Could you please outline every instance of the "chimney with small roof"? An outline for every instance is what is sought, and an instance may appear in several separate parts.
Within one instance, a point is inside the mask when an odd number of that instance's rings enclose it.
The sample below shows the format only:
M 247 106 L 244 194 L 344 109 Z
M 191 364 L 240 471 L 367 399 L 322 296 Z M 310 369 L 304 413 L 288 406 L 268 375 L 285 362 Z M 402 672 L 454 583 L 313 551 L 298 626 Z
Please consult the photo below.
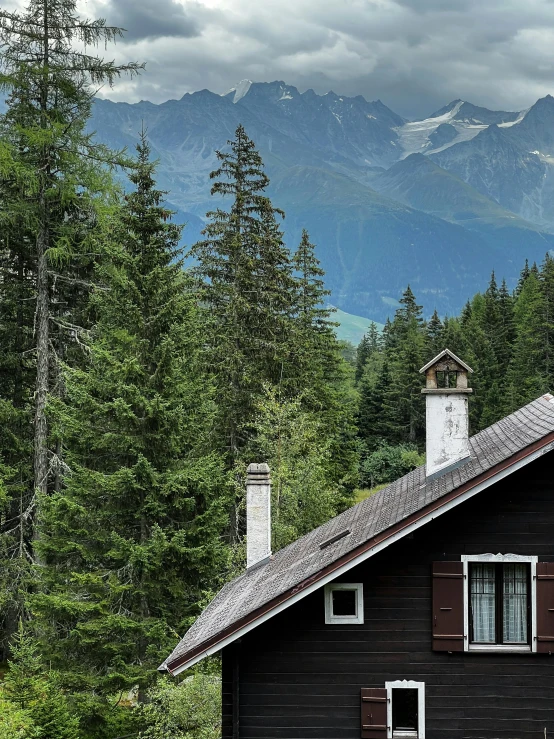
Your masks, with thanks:
M 426 395 L 426 473 L 427 479 L 436 477 L 459 466 L 469 459 L 469 420 L 468 397 L 473 391 L 468 385 L 468 373 L 474 372 L 471 368 L 449 350 L 445 349 L 419 371 L 426 376 L 426 386 L 421 392 Z
M 259 464 L 250 464 L 247 471 L 246 496 L 247 518 L 247 568 L 262 564 L 271 557 L 271 483 L 269 466 L 265 463 Z

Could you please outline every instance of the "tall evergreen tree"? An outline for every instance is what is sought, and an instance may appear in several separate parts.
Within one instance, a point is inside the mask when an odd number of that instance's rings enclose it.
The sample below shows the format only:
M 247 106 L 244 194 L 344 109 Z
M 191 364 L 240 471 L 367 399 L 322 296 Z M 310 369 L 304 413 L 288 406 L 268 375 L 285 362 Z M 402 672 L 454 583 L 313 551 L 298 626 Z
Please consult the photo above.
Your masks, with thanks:
M 47 420 L 45 412 L 52 361 L 51 329 L 53 294 L 52 266 L 69 264 L 78 252 L 88 225 L 94 220 L 94 197 L 102 185 L 101 171 L 91 167 L 90 161 L 106 161 L 107 152 L 94 144 L 85 130 L 93 95 L 89 84 L 110 83 L 124 72 L 134 73 L 141 67 L 135 63 L 119 66 L 80 50 L 75 43 L 91 46 L 112 41 L 121 35 L 121 29 L 106 26 L 103 20 L 92 21 L 79 18 L 76 9 L 76 0 L 30 0 L 24 12 L 0 10 L 0 39 L 3 44 L 0 85 L 8 94 L 7 111 L 0 121 L 0 135 L 7 146 L 3 150 L 4 185 L 15 191 L 15 199 L 25 195 L 24 224 L 37 235 L 32 247 L 32 257 L 35 263 L 36 363 L 34 426 L 34 488 L 43 493 L 47 491 L 49 477 Z
M 114 229 L 115 246 L 112 265 L 106 265 L 101 275 L 107 288 L 95 292 L 92 305 L 98 320 L 88 344 L 89 360 L 83 368 L 65 367 L 66 397 L 52 400 L 53 435 L 64 439 L 67 469 L 62 490 L 44 501 L 39 545 L 43 558 L 41 589 L 33 598 L 33 609 L 41 631 L 43 651 L 74 688 L 104 696 L 150 682 L 160 657 L 197 612 L 202 591 L 222 570 L 226 560 L 221 540 L 226 521 L 221 459 L 211 451 L 214 410 L 210 381 L 202 374 L 199 350 L 202 339 L 193 294 L 178 251 L 181 228 L 170 222 L 171 212 L 163 205 L 163 193 L 156 188 L 145 137 L 138 147 L 138 163 L 130 178 L 135 187 L 126 197 Z
M 367 362 L 374 354 L 380 350 L 381 344 L 381 339 L 376 324 L 372 322 L 368 330 L 363 336 L 357 349 L 355 380 L 358 384 L 363 375 L 365 366 Z
M 427 346 L 426 348 L 431 358 L 435 356 L 446 347 L 442 345 L 444 340 L 443 334 L 444 332 L 444 326 L 440 318 L 436 309 L 435 309 L 431 318 L 427 324 Z
M 204 232 L 206 238 L 192 248 L 191 254 L 197 261 L 196 274 L 199 284 L 206 325 L 207 364 L 214 369 L 219 412 L 220 442 L 230 469 L 235 464 L 251 435 L 256 402 L 262 396 L 264 382 L 272 382 L 281 377 L 289 360 L 289 346 L 285 328 L 289 326 L 287 319 L 294 309 L 296 295 L 289 289 L 291 274 L 290 260 L 275 220 L 280 213 L 264 193 L 270 181 L 263 170 L 263 161 L 243 128 L 239 126 L 227 152 L 216 152 L 221 166 L 211 174 L 213 195 L 231 199 L 229 210 L 217 209 L 208 213 L 209 221 Z
M 543 323 L 542 327 L 544 358 L 544 370 L 547 382 L 549 387 L 554 387 L 554 260 L 548 253 L 541 267 L 540 278 L 541 289 L 543 296 Z
M 0 87 L 6 98 L 6 110 L 0 117 L 0 271 L 0 375 L 9 381 L 0 383 L 0 411 L 5 442 L 2 449 L 6 495 L 0 514 L 1 585 L 5 583 L 0 644 L 5 646 L 20 616 L 25 616 L 25 593 L 29 585 L 29 566 L 36 561 L 37 500 L 59 482 L 60 449 L 49 447 L 46 407 L 48 393 L 59 386 L 58 356 L 66 356 L 78 329 L 76 317 L 83 302 L 83 286 L 90 274 L 91 256 L 99 250 L 92 245 L 103 195 L 110 188 L 110 177 L 104 165 L 114 162 L 110 152 L 95 143 L 85 129 L 94 94 L 92 86 L 111 82 L 122 73 L 136 73 L 141 65 L 106 62 L 87 50 L 98 44 L 111 42 L 122 33 L 102 20 L 90 21 L 78 16 L 75 0 L 29 0 L 23 10 L 0 9 Z
M 389 411 L 388 415 L 391 441 L 408 441 L 413 443 L 421 440 L 424 417 L 424 406 L 421 395 L 422 377 L 418 371 L 425 363 L 425 335 L 421 309 L 409 285 L 400 300 L 401 307 L 397 310 L 387 338 L 386 355 L 391 381 L 385 397 L 385 405 Z
M 544 360 L 544 349 L 543 334 L 544 298 L 539 278 L 532 269 L 524 282 L 515 303 L 514 310 L 516 329 L 513 354 L 508 372 L 506 402 L 507 410 L 511 411 L 532 400 L 548 389 L 546 372 Z
M 323 411 L 333 406 L 333 399 L 328 395 L 336 390 L 336 381 L 340 374 L 343 363 L 339 344 L 334 330 L 338 324 L 332 320 L 334 310 L 325 304 L 330 292 L 324 286 L 324 272 L 315 254 L 315 247 L 310 241 L 308 233 L 304 229 L 300 244 L 293 257 L 293 265 L 296 272 L 297 310 L 293 324 L 293 355 L 294 368 L 291 372 L 291 388 L 294 394 L 302 395 L 306 404 L 313 409 Z

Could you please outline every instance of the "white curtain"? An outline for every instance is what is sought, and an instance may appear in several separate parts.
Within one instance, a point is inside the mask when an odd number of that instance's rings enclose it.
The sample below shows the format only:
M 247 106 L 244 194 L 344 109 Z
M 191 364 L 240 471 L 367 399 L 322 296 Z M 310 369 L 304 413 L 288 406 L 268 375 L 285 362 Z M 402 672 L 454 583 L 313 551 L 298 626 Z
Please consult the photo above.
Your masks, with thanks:
M 527 568 L 525 564 L 505 564 L 503 570 L 503 622 L 504 642 L 515 643 L 526 643 L 528 639 L 527 614 Z
M 496 581 L 494 564 L 472 564 L 471 569 L 471 604 L 473 635 L 473 641 L 480 643 L 494 643 L 496 638 L 495 631 L 495 591 Z

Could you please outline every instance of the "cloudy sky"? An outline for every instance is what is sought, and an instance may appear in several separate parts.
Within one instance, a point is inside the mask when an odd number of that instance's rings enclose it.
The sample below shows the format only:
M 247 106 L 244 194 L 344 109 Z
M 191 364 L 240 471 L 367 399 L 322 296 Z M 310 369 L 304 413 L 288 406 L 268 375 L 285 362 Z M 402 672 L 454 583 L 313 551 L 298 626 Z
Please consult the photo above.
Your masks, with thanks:
M 158 102 L 204 88 L 223 93 L 240 80 L 268 81 L 282 79 L 303 91 L 311 87 L 321 94 L 331 89 L 339 93 L 381 100 L 406 117 L 424 116 L 456 97 L 497 109 L 524 110 L 539 97 L 554 92 L 554 0 L 80 0 L 81 11 L 127 28 L 126 39 L 107 55 L 146 62 L 148 68 L 138 80 L 120 82 L 115 89 L 100 93 L 113 99 L 133 101 L 147 99 Z

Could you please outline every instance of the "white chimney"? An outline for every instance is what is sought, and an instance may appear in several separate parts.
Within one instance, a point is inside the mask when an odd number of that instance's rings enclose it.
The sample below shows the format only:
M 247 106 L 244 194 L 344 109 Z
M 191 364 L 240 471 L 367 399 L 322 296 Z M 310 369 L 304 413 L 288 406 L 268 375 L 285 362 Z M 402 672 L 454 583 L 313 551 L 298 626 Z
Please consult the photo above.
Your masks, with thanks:
M 271 555 L 271 486 L 269 466 L 265 463 L 259 464 L 250 464 L 247 471 L 246 497 L 247 513 L 247 568 L 250 568 L 267 560 Z
M 468 397 L 473 391 L 468 385 L 468 373 L 473 373 L 472 369 L 446 348 L 419 371 L 426 375 L 426 386 L 422 391 L 426 396 L 426 477 L 433 478 L 462 464 L 469 459 L 469 422 Z

